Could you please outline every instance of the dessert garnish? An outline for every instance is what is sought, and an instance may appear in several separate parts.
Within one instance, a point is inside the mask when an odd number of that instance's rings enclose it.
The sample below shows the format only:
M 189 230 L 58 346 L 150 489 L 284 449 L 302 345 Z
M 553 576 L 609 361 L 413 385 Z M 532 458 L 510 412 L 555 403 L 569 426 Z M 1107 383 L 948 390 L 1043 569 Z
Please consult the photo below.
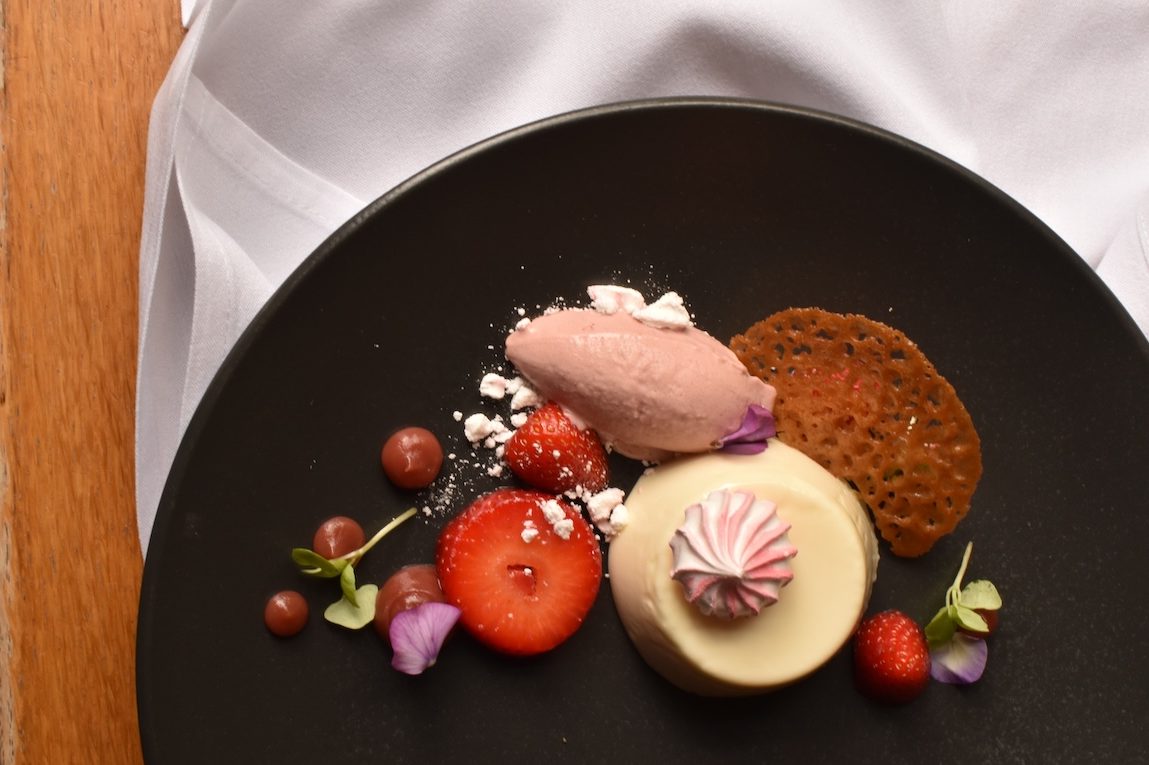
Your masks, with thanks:
M 748 492 L 724 490 L 712 491 L 704 500 L 687 508 L 683 525 L 678 528 L 670 542 L 673 553 L 672 577 L 682 585 L 685 597 L 705 615 L 728 619 L 752 616 L 778 601 L 780 589 L 794 578 L 790 560 L 798 552 L 786 536 L 790 526 L 777 515 L 775 503 Z
M 620 311 L 632 315 L 646 305 L 643 295 L 635 289 L 616 285 L 592 285 L 587 287 L 587 293 L 591 300 L 591 307 L 595 310 L 605 314 L 612 314 Z
M 680 295 L 672 291 L 664 294 L 653 303 L 641 307 L 633 312 L 634 318 L 647 325 L 659 329 L 684 330 L 694 325 Z
M 988 649 L 985 640 L 957 631 L 950 639 L 931 649 L 931 676 L 939 682 L 962 685 L 976 682 L 983 674 L 987 663 Z
M 372 583 L 356 587 L 355 566 L 361 558 L 389 533 L 417 512 L 415 508 L 410 508 L 384 526 L 370 539 L 357 548 L 332 558 L 325 557 L 315 550 L 304 548 L 294 548 L 291 552 L 292 559 L 304 575 L 320 578 L 339 578 L 342 597 L 325 610 L 325 618 L 330 622 L 353 629 L 359 629 L 372 621 L 378 587 Z
M 860 692 L 872 699 L 885 703 L 898 704 L 909 702 L 921 694 L 929 684 L 931 659 L 925 636 L 916 622 L 905 613 L 895 610 L 885 610 L 863 621 L 855 635 L 854 646 L 855 683 Z
M 458 620 L 460 610 L 444 603 L 444 595 L 439 585 L 435 568 L 433 564 L 411 564 L 402 567 L 392 574 L 378 591 L 373 622 L 375 631 L 389 642 L 394 652 L 392 662 L 394 668 L 407 674 L 420 674 L 435 663 L 444 641 Z
M 267 601 L 264 611 L 264 621 L 266 626 L 271 633 L 279 637 L 291 637 L 299 633 L 306 625 L 309 614 L 309 607 L 303 596 L 298 591 L 286 590 L 275 594 Z
M 681 296 L 673 291 L 665 293 L 653 303 L 648 305 L 643 295 L 635 289 L 615 285 L 602 284 L 589 286 L 586 291 L 591 299 L 591 308 L 601 313 L 607 314 L 624 313 L 649 326 L 664 329 L 681 330 L 693 326 L 693 322 Z
M 313 537 L 312 550 L 326 559 L 333 559 L 346 554 L 362 546 L 367 538 L 361 525 L 352 518 L 345 516 L 335 516 L 323 522 L 317 529 Z
M 734 454 L 756 454 L 766 449 L 769 439 L 777 435 L 776 424 L 771 410 L 757 404 L 750 404 L 739 427 L 719 441 L 719 451 Z
M 593 494 L 606 488 L 608 481 L 607 454 L 597 435 L 591 430 L 577 426 L 557 403 L 548 403 L 532 412 L 506 443 L 503 456 L 511 470 L 519 479 L 536 488 L 556 493 L 580 489 Z
M 994 585 L 989 580 L 975 580 L 962 587 L 961 583 L 968 566 L 973 546 L 971 541 L 966 547 L 957 575 L 945 594 L 945 604 L 924 629 L 933 662 L 932 675 L 937 681 L 954 684 L 967 684 L 975 682 L 982 676 L 987 662 L 988 648 L 984 638 L 996 629 L 998 612 L 1002 605 L 1002 600 Z
M 374 621 L 374 629 L 380 637 L 387 637 L 392 619 L 401 612 L 412 609 L 428 602 L 444 602 L 444 597 L 438 581 L 437 573 L 433 564 L 408 564 L 393 572 L 380 588 L 377 597 Z
M 924 554 L 965 516 L 982 471 L 979 439 L 969 414 L 953 389 L 914 343 L 899 331 L 867 318 L 810 308 L 785 310 L 762 320 L 731 340 L 730 346 L 751 373 L 778 389 L 777 403 L 771 408 L 777 421 L 779 439 L 806 453 L 835 475 L 850 482 L 870 508 L 878 528 L 896 556 L 915 557 Z
M 460 611 L 457 607 L 441 602 L 426 602 L 413 608 L 399 612 L 390 622 L 388 634 L 393 651 L 392 665 L 396 670 L 412 675 L 420 674 L 435 663 L 444 641 L 459 619 Z
M 554 495 L 531 490 L 509 488 L 496 490 L 476 499 L 443 529 L 437 544 L 436 567 L 446 602 L 461 609 L 460 623 L 478 641 L 500 652 L 517 655 L 532 655 L 553 649 L 570 637 L 580 626 L 596 598 L 602 575 L 601 551 L 592 528 L 578 511 Z
M 592 495 L 587 496 L 583 499 L 589 518 L 608 541 L 612 539 L 629 525 L 630 511 L 624 503 L 625 493 L 620 489 L 612 487 Z
M 427 488 L 438 475 L 443 463 L 444 455 L 442 447 L 435 435 L 424 427 L 404 427 L 392 434 L 385 442 L 381 452 L 381 465 L 389 480 L 399 488 L 412 490 Z

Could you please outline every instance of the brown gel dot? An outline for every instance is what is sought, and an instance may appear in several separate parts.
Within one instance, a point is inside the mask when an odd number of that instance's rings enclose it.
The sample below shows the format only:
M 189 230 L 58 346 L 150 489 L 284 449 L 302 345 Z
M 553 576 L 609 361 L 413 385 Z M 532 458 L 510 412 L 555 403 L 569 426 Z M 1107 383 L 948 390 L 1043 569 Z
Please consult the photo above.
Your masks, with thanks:
M 264 610 L 264 622 L 270 632 L 279 637 L 290 637 L 296 635 L 303 629 L 307 622 L 309 614 L 309 608 L 306 601 L 301 594 L 295 591 L 283 591 L 275 594 L 268 600 Z
M 380 636 L 388 639 L 390 622 L 400 612 L 414 608 L 427 602 L 443 602 L 445 599 L 439 584 L 435 567 L 429 563 L 404 566 L 393 574 L 380 589 L 377 595 L 374 627 Z
M 331 559 L 345 555 L 356 550 L 365 544 L 366 538 L 365 533 L 359 523 L 349 517 L 341 516 L 335 516 L 323 522 L 314 535 L 312 547 L 313 551 L 325 558 Z
M 381 458 L 384 471 L 391 482 L 402 489 L 422 489 L 430 485 L 438 475 L 443 461 L 443 451 L 438 439 L 428 430 L 418 427 L 406 427 L 391 435 L 383 446 Z

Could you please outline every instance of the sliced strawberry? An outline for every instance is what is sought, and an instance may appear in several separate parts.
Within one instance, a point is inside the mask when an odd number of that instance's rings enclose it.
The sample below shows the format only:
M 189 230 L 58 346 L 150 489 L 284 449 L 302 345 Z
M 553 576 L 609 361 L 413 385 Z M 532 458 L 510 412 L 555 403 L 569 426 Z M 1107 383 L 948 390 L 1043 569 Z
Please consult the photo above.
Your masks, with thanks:
M 930 678 L 930 659 L 928 645 L 923 631 L 909 616 L 897 610 L 886 610 L 864 621 L 856 633 L 854 645 L 855 680 L 858 689 L 866 696 L 887 703 L 898 704 L 910 701 L 925 691 Z
M 548 651 L 562 643 L 579 628 L 597 595 L 602 575 L 601 551 L 590 525 L 568 504 L 542 492 L 518 489 L 500 489 L 480 497 L 447 525 L 438 541 L 436 567 L 446 601 L 461 610 L 460 622 L 474 637 L 492 648 L 508 654 L 527 655 Z
M 606 453 L 597 435 L 589 429 L 579 429 L 559 405 L 552 402 L 534 411 L 505 445 L 504 458 L 516 476 L 529 485 L 547 491 L 560 493 L 581 487 L 593 493 L 606 489 L 608 481 Z

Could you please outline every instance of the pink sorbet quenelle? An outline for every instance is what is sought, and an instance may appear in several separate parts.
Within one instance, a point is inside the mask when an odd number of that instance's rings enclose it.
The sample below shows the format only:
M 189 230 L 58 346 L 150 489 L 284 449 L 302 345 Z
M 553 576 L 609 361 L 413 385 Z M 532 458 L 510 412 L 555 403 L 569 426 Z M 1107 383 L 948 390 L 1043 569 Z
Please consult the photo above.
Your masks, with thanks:
M 776 395 L 773 387 L 750 375 L 735 355 L 715 338 L 685 322 L 643 322 L 636 313 L 620 310 L 610 313 L 592 309 L 565 309 L 536 318 L 512 332 L 506 340 L 506 356 L 542 397 L 555 401 L 597 433 L 617 451 L 632 458 L 659 461 L 676 454 L 704 453 L 719 447 L 721 440 L 739 428 L 751 404 L 771 410 Z

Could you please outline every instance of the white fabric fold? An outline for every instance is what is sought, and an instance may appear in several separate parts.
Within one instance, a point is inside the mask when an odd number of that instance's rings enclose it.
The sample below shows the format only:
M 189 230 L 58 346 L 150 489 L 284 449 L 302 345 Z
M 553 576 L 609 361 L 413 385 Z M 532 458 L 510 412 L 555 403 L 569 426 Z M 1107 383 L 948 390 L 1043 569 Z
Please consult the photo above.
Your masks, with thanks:
M 1129 312 L 1143 333 L 1149 338 L 1149 194 L 1145 194 L 1134 215 L 1121 230 L 1105 253 L 1097 269 L 1098 274 Z
M 141 336 L 137 433 L 138 506 L 141 540 L 145 545 L 177 442 L 207 384 L 239 334 L 275 288 L 334 229 L 363 206 L 424 167 L 476 141 L 536 119 L 596 104 L 669 95 L 740 96 L 818 108 L 889 129 L 946 155 L 1004 189 L 1061 235 L 1109 285 L 1145 331 L 1149 328 L 1149 263 L 1146 259 L 1145 205 L 1149 184 L 1149 4 L 1126 1 L 1022 0 L 1012 3 L 799 1 L 607 0 L 465 0 L 422 3 L 368 0 L 286 5 L 270 0 L 185 0 L 185 10 L 196 5 L 191 27 L 153 108 L 141 259 Z

